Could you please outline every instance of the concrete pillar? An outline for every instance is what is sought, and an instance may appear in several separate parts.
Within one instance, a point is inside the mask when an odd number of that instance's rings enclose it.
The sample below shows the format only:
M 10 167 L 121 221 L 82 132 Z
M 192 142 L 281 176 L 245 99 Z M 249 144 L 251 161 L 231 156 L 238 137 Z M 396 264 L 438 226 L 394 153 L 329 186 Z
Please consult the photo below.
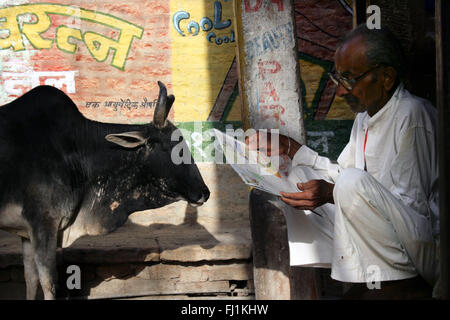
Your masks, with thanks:
M 250 127 L 256 129 L 266 128 L 279 129 L 282 134 L 288 135 L 302 143 L 306 142 L 301 103 L 300 74 L 299 69 L 292 0 L 235 0 L 235 12 L 237 33 L 241 96 L 243 104 L 243 121 L 246 128 Z
M 291 0 L 235 0 L 235 11 L 238 51 L 240 95 L 243 103 L 242 116 L 245 129 L 251 128 L 258 129 L 266 128 L 279 129 L 280 133 L 290 136 L 301 143 L 305 143 L 305 132 L 301 102 L 300 76 L 295 31 L 293 4 Z M 252 235 L 255 293 L 257 299 L 313 299 L 317 297 L 313 269 L 290 267 L 286 225 L 283 213 L 267 201 L 274 197 L 258 190 L 253 190 L 249 197 L 251 229 Z

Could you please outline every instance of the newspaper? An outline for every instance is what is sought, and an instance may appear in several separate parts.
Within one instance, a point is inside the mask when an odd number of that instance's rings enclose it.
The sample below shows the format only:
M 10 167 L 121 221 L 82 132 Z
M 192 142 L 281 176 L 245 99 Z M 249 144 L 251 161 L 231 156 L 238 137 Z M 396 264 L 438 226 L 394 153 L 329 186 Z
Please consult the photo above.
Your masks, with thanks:
M 268 157 L 262 152 L 254 151 L 250 151 L 248 147 L 244 142 L 240 141 L 233 136 L 224 133 L 214 128 L 214 132 L 217 142 L 215 143 L 216 151 L 225 156 L 226 163 L 231 165 L 231 166 L 246 184 L 261 190 L 275 195 L 280 197 L 280 192 L 300 192 L 296 184 L 300 181 L 296 181 L 294 176 L 292 181 L 289 176 L 290 166 L 290 159 L 286 156 L 276 156 Z
M 231 136 L 214 129 L 216 152 L 224 155 L 226 160 L 246 184 L 269 193 L 279 196 L 281 191 L 288 192 L 300 192 L 295 183 L 308 181 L 312 179 L 323 179 L 315 170 L 298 170 L 292 169 L 290 158 L 286 157 L 289 161 L 283 163 L 283 156 L 267 158 L 262 152 L 255 152 L 258 160 L 253 164 L 247 145 Z M 313 210 L 297 210 L 279 199 L 268 201 L 283 212 L 286 220 L 291 266 L 331 267 L 333 250 L 334 206 L 328 203 Z M 279 162 L 279 168 L 277 168 L 277 162 Z

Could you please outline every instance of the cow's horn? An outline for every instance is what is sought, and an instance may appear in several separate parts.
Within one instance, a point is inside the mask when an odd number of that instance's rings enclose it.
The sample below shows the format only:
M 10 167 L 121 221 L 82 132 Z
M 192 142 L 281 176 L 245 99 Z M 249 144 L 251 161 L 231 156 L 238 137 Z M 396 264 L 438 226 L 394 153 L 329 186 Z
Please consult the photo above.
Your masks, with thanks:
M 167 119 L 168 115 L 173 104 L 175 100 L 175 96 L 171 94 L 172 95 L 167 96 L 166 111 L 165 115 L 165 119 Z
M 166 119 L 168 112 L 167 110 L 166 112 L 167 100 L 167 90 L 165 86 L 162 82 L 158 81 L 158 84 L 160 88 L 158 100 L 156 108 L 155 108 L 153 121 L 156 127 L 161 128 L 165 126 L 166 124 Z

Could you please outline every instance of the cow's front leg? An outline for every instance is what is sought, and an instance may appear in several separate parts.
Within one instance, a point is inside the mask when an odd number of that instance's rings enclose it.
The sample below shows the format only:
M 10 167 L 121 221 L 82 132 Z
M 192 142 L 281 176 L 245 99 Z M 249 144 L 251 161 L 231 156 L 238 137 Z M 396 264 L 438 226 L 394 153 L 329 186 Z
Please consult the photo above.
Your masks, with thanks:
M 39 276 L 35 261 L 35 253 L 32 245 L 30 240 L 22 237 L 22 249 L 24 268 L 24 273 L 26 284 L 26 297 L 28 300 L 32 300 L 36 299 L 37 293 L 39 286 Z
M 45 228 L 36 228 L 32 233 L 31 243 L 35 254 L 34 258 L 39 276 L 40 283 L 46 300 L 54 300 L 56 296 L 58 280 L 56 260 L 57 238 L 57 230 L 49 230 Z

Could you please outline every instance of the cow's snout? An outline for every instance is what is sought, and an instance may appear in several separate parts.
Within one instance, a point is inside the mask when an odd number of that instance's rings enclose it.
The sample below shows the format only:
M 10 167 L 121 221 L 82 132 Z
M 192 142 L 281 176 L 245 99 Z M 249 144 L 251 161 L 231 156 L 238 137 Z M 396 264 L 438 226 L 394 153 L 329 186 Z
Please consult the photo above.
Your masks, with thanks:
M 203 194 L 204 202 L 205 202 L 209 199 L 210 193 L 209 189 L 205 186 L 204 191 L 203 189 Z
M 197 192 L 193 193 L 190 194 L 189 201 L 190 205 L 195 206 L 199 206 L 206 202 L 209 199 L 210 193 L 209 189 L 205 186 Z

